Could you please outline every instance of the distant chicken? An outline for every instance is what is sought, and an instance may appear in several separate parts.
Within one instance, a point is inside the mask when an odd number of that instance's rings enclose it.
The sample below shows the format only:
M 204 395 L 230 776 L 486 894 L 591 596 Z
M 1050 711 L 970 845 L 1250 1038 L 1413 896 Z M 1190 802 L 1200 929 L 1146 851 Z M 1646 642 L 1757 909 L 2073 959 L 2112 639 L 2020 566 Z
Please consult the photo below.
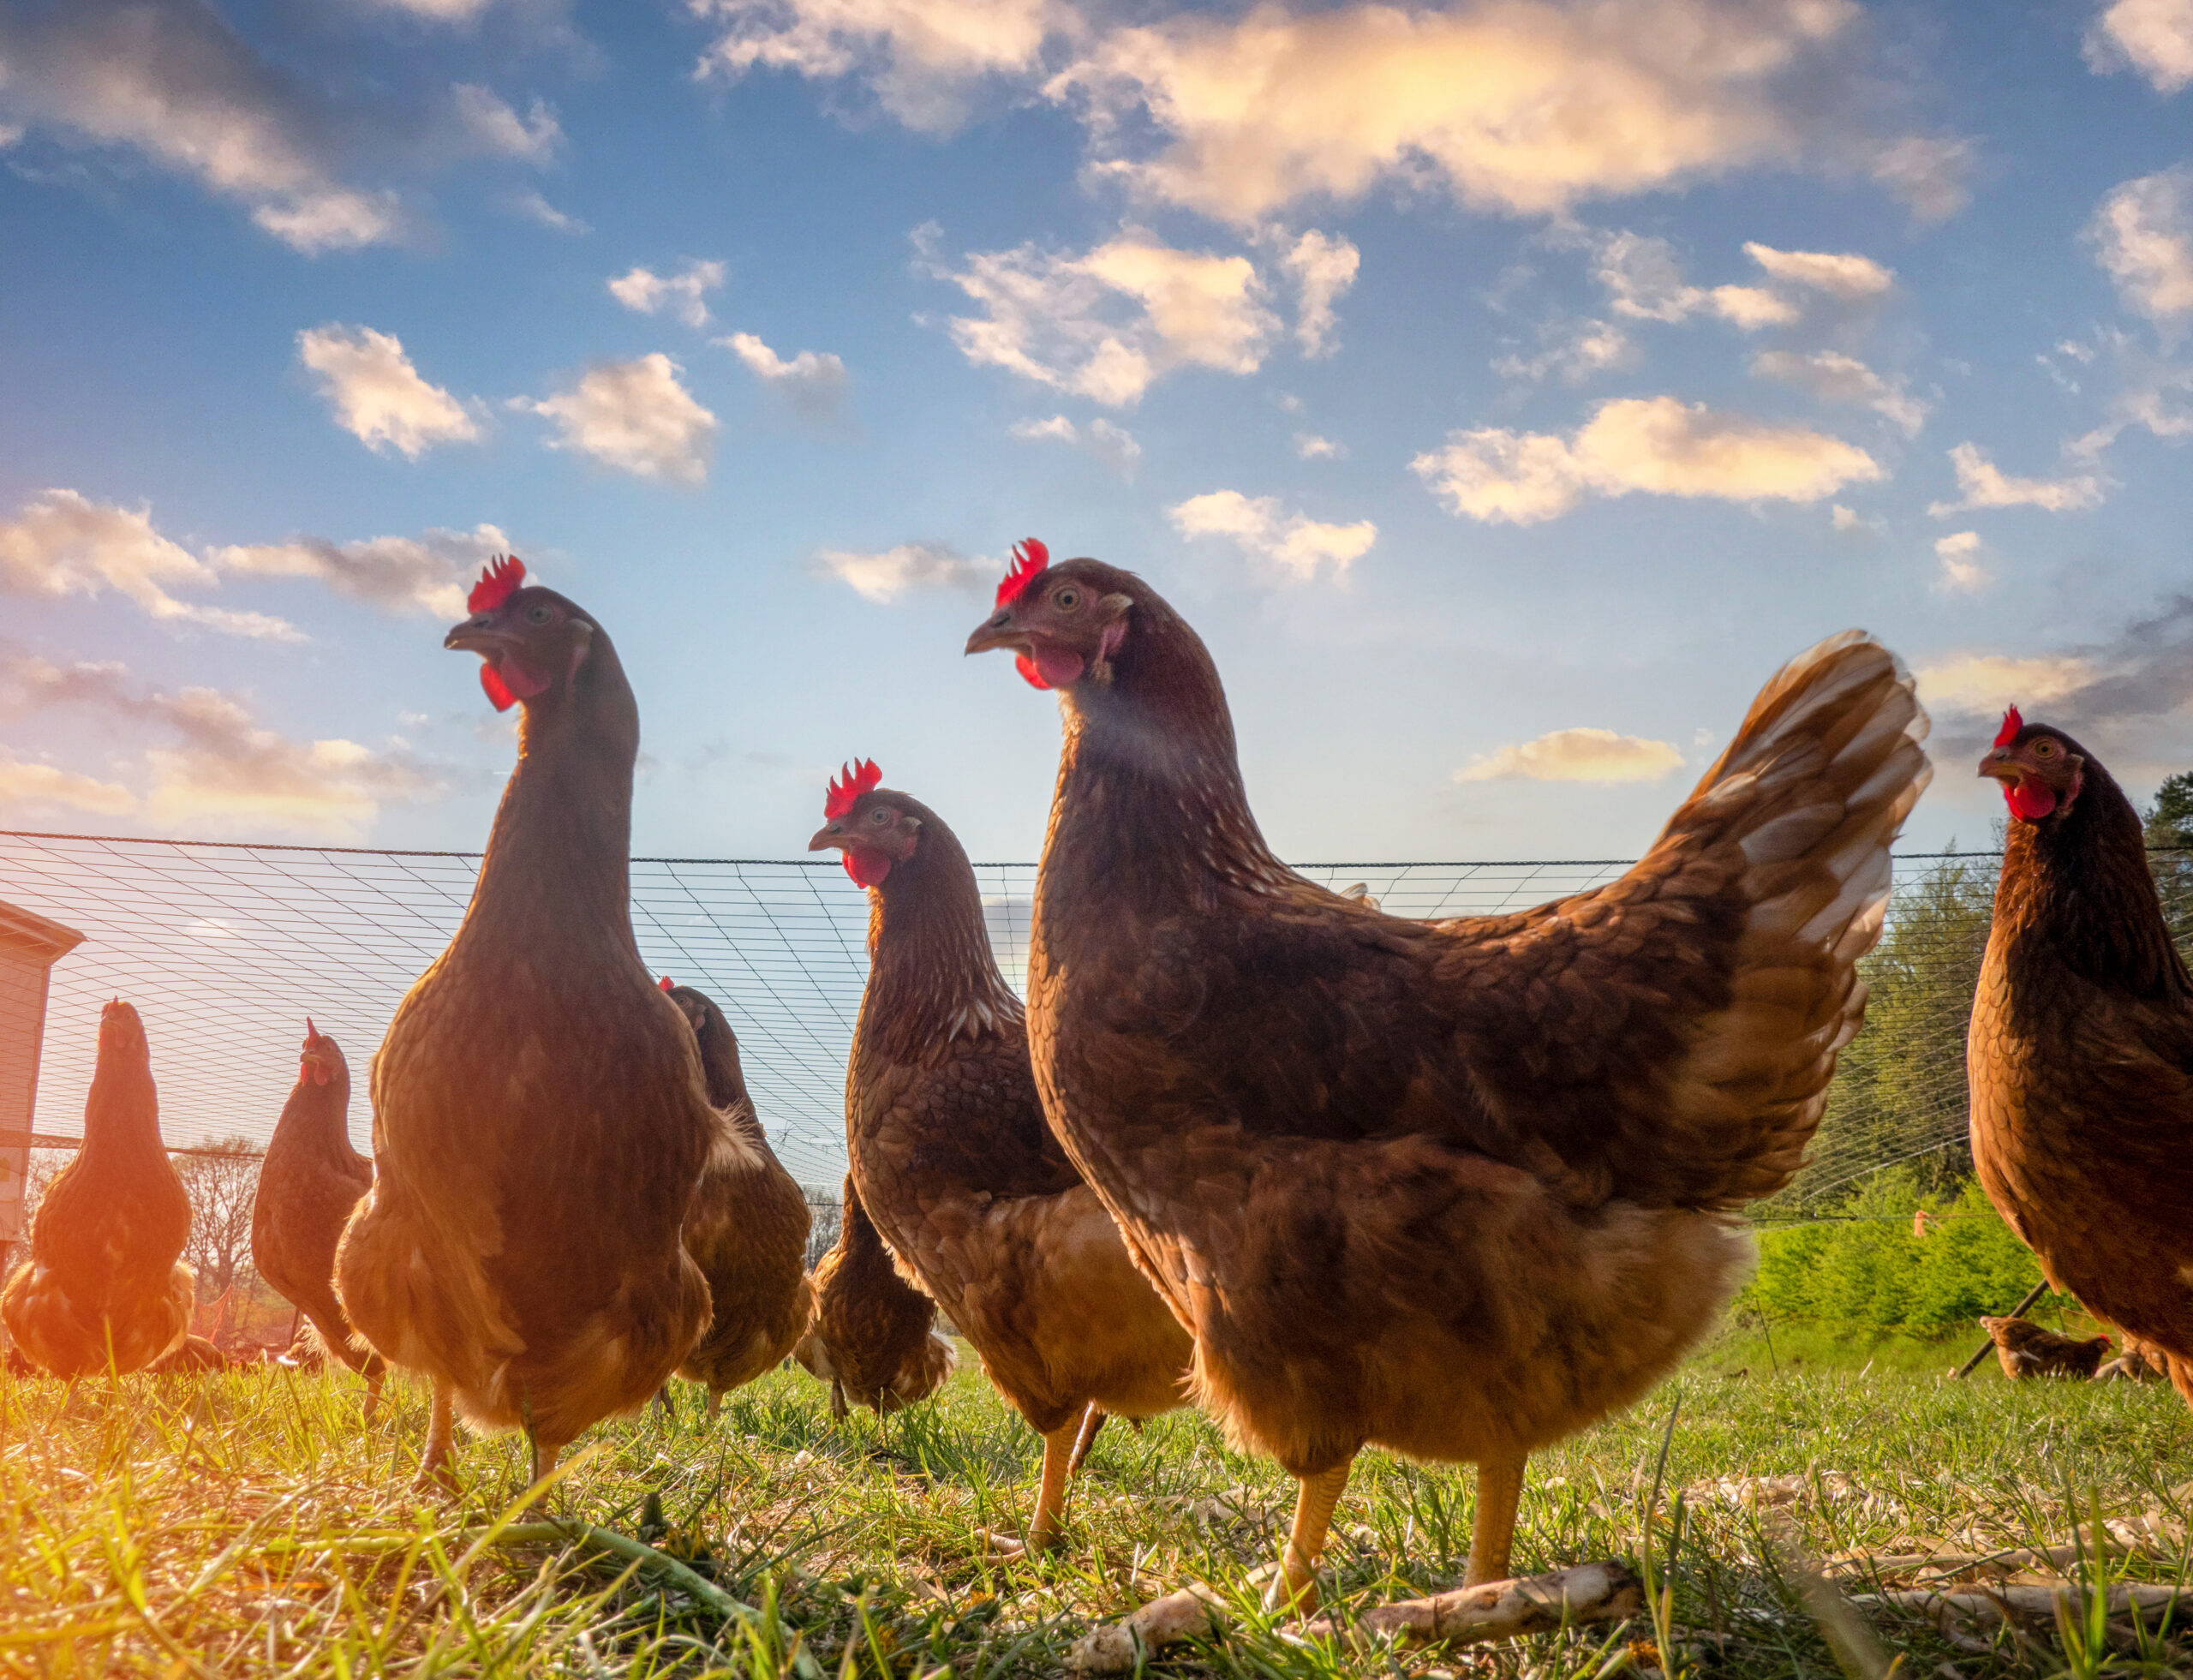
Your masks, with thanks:
M 435 1391 L 421 1480 L 445 1477 L 455 1407 L 481 1427 L 527 1429 L 537 1479 L 551 1471 L 562 1449 L 596 1420 L 642 1407 L 685 1358 L 710 1318 L 709 1285 L 679 1239 L 703 1167 L 714 1153 L 747 1151 L 734 1126 L 710 1108 L 693 1033 L 642 963 L 630 927 L 628 864 L 638 708 L 608 634 L 560 594 L 523 584 L 524 567 L 513 557 L 490 567 L 445 645 L 481 655 L 481 682 L 498 709 L 523 702 L 517 763 L 498 810 L 467 913 L 452 942 L 403 999 L 373 1067 L 374 1183 L 352 1216 L 338 1255 L 337 1292 L 356 1330 L 389 1361 L 428 1373 Z
M 2178 1393 L 2193 1402 L 2193 983 L 2164 919 L 2136 812 L 2103 765 L 2063 731 L 2024 721 L 2013 707 L 1978 770 L 2000 781 L 2010 816 L 1988 943 L 1972 1013 L 1968 1048 L 1971 1140 L 1977 1174 L 1997 1210 L 2038 1256 L 2052 1284 L 2164 1359 Z
M 1039 1551 L 1056 1540 L 1078 1443 L 1108 1414 L 1141 1419 L 1184 1405 L 1191 1342 L 1132 1260 L 1112 1218 L 1047 1126 L 1030 1064 L 1022 1006 L 1000 971 L 986 931 L 981 894 L 968 857 L 944 821 L 911 797 L 878 787 L 880 771 L 870 762 L 832 785 L 811 849 L 840 849 L 848 875 L 869 893 L 871 969 L 855 1033 L 847 1083 L 848 1147 L 857 1195 L 888 1247 L 977 1350 L 990 1378 L 1044 1440 L 1040 1493 L 1025 1545 Z
M 768 1372 L 790 1353 L 809 1325 L 812 1291 L 802 1269 L 811 1217 L 804 1193 L 772 1151 L 744 1081 L 736 1037 L 717 1005 L 702 993 L 665 979 L 660 984 L 693 1029 L 702 1065 L 708 1102 L 726 1122 L 695 1189 L 684 1228 L 684 1245 L 708 1281 L 714 1313 L 708 1327 L 678 1367 L 678 1375 L 708 1387 L 707 1415 L 716 1417 L 724 1394 Z
M 1028 1043 L 1048 1119 L 1180 1318 L 1195 1330 L 1195 1390 L 1237 1442 L 1270 1452 L 1301 1485 L 1272 1605 L 1314 1603 L 1316 1564 L 1353 1457 L 1365 1445 L 1479 1466 L 1470 1582 L 1505 1575 L 1527 1455 L 1638 1400 L 1713 1323 L 1742 1270 L 1748 1247 L 1727 1215 L 1789 1182 L 1823 1111 L 1837 1050 L 1859 1030 L 1866 990 L 1855 964 L 1879 936 L 1891 882 L 1890 846 L 1927 778 L 1913 681 L 1889 652 L 1855 631 L 1823 642 L 1783 668 L 1642 861 L 1608 885 L 1522 913 L 1433 923 L 1389 916 L 1305 880 L 1271 852 L 1248 805 L 1220 675 L 1198 635 L 1145 581 L 1089 559 L 1054 566 L 1029 543 L 966 649 L 1011 649 L 1025 679 L 1061 696 L 1065 741 L 1031 921 Z
M 1978 1320 L 1995 1344 L 1999 1362 L 2005 1376 L 2014 1380 L 2042 1376 L 2091 1379 L 2111 1349 L 2111 1338 L 2105 1334 L 2086 1340 L 2070 1339 L 2021 1318 L 1984 1316 Z
M 365 1378 L 367 1392 L 363 1413 L 371 1419 L 378 1407 L 385 1365 L 379 1355 L 359 1342 L 336 1294 L 334 1278 L 338 1246 L 357 1201 L 373 1187 L 372 1163 L 351 1146 L 346 1127 L 351 1084 L 345 1057 L 334 1039 L 320 1033 L 308 1017 L 297 1080 L 277 1123 L 258 1177 L 250 1235 L 254 1265 L 267 1283 L 307 1317 L 327 1351 Z
M 814 1278 L 816 1308 L 813 1323 L 793 1352 L 804 1369 L 831 1385 L 833 1415 L 843 1420 L 849 1400 L 882 1414 L 928 1397 L 948 1378 L 955 1364 L 950 1343 L 934 1330 L 935 1302 L 903 1279 L 861 1202 L 854 1178 L 848 1173 L 844 1184 L 841 1224 L 837 1244 L 817 1263 Z
M 148 1372 L 159 1376 L 184 1376 L 224 1371 L 231 1365 L 228 1356 L 211 1340 L 194 1335 L 186 1335 L 182 1342 L 147 1366 Z
M 95 1072 L 87 1098 L 83 1145 L 47 1187 L 33 1221 L 28 1258 L 0 1291 L 0 1317 L 25 1356 L 46 1371 L 64 1378 L 138 1371 L 182 1346 L 188 1330 L 194 1292 L 194 1271 L 180 1260 L 191 1231 L 192 1207 L 161 1140 L 156 1091 L 143 1025 L 133 1006 L 117 999 L 102 1010 Z

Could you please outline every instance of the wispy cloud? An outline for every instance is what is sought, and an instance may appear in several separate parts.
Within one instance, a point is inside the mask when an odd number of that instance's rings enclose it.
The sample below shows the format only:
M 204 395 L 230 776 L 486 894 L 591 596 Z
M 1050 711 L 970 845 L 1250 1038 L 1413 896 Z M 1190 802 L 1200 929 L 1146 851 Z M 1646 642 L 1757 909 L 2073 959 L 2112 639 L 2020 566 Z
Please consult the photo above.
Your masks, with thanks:
M 122 815 L 135 809 L 137 797 L 125 786 L 64 770 L 47 762 L 23 760 L 5 749 L 0 749 L 0 810 L 14 810 L 63 808 L 102 815 Z
M 711 319 L 705 300 L 706 294 L 722 286 L 726 266 L 719 260 L 689 260 L 678 275 L 663 277 L 642 266 L 606 282 L 611 295 L 627 308 L 646 314 L 666 313 L 695 330 L 705 327 Z
M 535 188 L 529 188 L 512 194 L 505 202 L 511 213 L 559 233 L 582 237 L 593 230 L 588 223 L 554 206 Z
M 1135 228 L 1080 255 L 1043 249 L 1032 242 L 1003 251 L 969 254 L 957 270 L 935 257 L 936 231 L 932 226 L 916 232 L 919 270 L 957 286 L 982 312 L 948 321 L 951 338 L 971 362 L 1002 368 L 1032 381 L 1112 406 L 1132 405 L 1159 377 L 1191 365 L 1238 374 L 1253 374 L 1261 366 L 1279 326 L 1255 267 L 1247 257 L 1177 250 Z
M 226 633 L 278 641 L 302 641 L 302 632 L 281 619 L 256 613 L 232 611 L 178 600 L 170 591 L 218 588 L 219 578 L 214 567 L 155 529 L 148 505 L 134 510 L 92 501 L 73 489 L 55 488 L 31 499 L 11 522 L 0 523 L 0 589 L 27 595 L 56 598 L 75 595 L 94 597 L 111 589 L 156 620 L 201 626 Z
M 482 431 L 472 412 L 447 391 L 420 376 L 397 337 L 368 328 L 330 323 L 297 334 L 299 359 L 313 374 L 338 425 L 378 452 L 391 448 L 412 461 L 440 443 L 477 441 Z
M 1824 401 L 1862 405 L 1872 409 L 1909 436 L 1916 436 L 1929 413 L 1928 404 L 1911 395 L 1902 381 L 1891 381 L 1858 359 L 1838 351 L 1823 350 L 1807 352 L 1780 350 L 1762 352 L 1753 359 L 1750 370 L 1756 375 L 1787 383 Z
M 1568 512 L 1587 496 L 1618 496 L 1632 493 L 1736 500 L 1816 501 L 1849 483 L 1878 480 L 1882 469 L 1867 452 L 1837 438 L 1797 426 L 1775 423 L 1663 398 L 1605 402 L 1573 438 L 1486 428 L 1451 433 L 1443 448 L 1417 456 L 1411 467 L 1450 511 L 1481 521 L 1529 524 Z
M 1221 490 L 1191 498 L 1168 509 L 1168 517 L 1185 536 L 1219 536 L 1231 541 L 1245 553 L 1288 582 L 1308 583 L 1326 570 L 1336 578 L 1344 578 L 1350 566 L 1375 544 L 1378 527 L 1369 519 L 1342 524 L 1318 522 L 1284 509 L 1275 497 L 1251 498 L 1234 490 Z
M 1948 452 L 1955 469 L 1960 498 L 1930 504 L 1928 512 L 1936 517 L 1946 517 L 1967 511 L 2029 506 L 2048 511 L 2077 511 L 2094 507 L 2104 499 L 2104 487 L 2097 475 L 2079 473 L 2054 479 L 2015 477 L 2000 471 L 1983 448 L 1968 440 L 1956 445 Z
M 738 332 L 713 341 L 732 352 L 744 366 L 799 417 L 813 423 L 824 423 L 839 417 L 849 380 L 842 359 L 834 353 L 802 350 L 787 361 L 755 334 Z
M 917 541 L 879 551 L 822 549 L 813 557 L 809 568 L 815 575 L 842 582 L 871 601 L 888 605 L 911 593 L 959 589 L 978 596 L 1002 570 L 998 565 L 979 559 L 969 559 L 943 543 Z
M 558 432 L 550 447 L 574 451 L 642 479 L 696 484 L 705 480 L 717 425 L 715 415 L 696 401 L 680 381 L 681 365 L 659 351 L 629 361 L 595 363 L 567 389 L 544 399 L 513 398 L 512 407 L 549 419 Z
M 2160 323 L 2174 323 L 2193 314 L 2193 165 L 2183 165 L 2123 182 L 2104 197 L 2087 230 L 2087 236 L 2126 306 Z
M 1282 255 L 1282 266 L 1297 287 L 1298 302 L 1296 336 L 1305 355 L 1313 357 L 1332 355 L 1339 347 L 1332 337 L 1336 325 L 1335 303 L 1354 284 L 1361 258 L 1358 248 L 1347 239 L 1312 230 L 1304 233 Z
M 1684 762 L 1682 753 L 1671 744 L 1651 738 L 1622 735 L 1603 727 L 1575 727 L 1552 732 L 1527 742 L 1504 745 L 1455 772 L 1454 779 L 1461 783 L 1509 779 L 1594 782 L 1644 781 L 1659 780 Z
M 565 138 L 554 111 L 545 101 L 535 99 L 523 117 L 492 89 L 478 84 L 457 83 L 451 89 L 451 101 L 459 123 L 484 152 L 536 164 L 549 162 Z
M 278 544 L 224 547 L 209 552 L 208 560 L 223 571 L 255 576 L 309 578 L 338 594 L 392 610 L 423 612 L 445 619 L 463 617 L 468 586 L 490 559 L 511 552 L 511 542 L 500 528 L 484 523 L 469 533 L 433 529 L 418 537 L 385 536 L 340 544 L 316 536 L 296 536 Z
M 1977 532 L 1966 531 L 1944 535 L 1933 545 L 1941 567 L 1940 587 L 1948 591 L 1958 593 L 1977 593 L 1993 583 L 1993 575 L 1980 559 L 1983 546 Z
M 1026 419 L 1014 422 L 1009 428 L 1011 436 L 1025 440 L 1052 440 L 1079 445 L 1126 480 L 1132 481 L 1143 452 L 1140 445 L 1129 431 L 1100 416 L 1081 426 L 1062 414 L 1041 420 Z

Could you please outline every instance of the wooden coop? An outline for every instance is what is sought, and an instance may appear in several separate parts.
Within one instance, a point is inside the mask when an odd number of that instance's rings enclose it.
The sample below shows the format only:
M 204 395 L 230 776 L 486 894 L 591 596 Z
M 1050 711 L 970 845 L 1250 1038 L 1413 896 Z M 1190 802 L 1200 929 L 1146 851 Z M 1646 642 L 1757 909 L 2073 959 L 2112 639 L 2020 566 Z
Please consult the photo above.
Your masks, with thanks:
M 33 1129 L 50 972 L 53 965 L 82 942 L 84 936 L 71 928 L 0 900 L 0 1257 L 20 1236 Z

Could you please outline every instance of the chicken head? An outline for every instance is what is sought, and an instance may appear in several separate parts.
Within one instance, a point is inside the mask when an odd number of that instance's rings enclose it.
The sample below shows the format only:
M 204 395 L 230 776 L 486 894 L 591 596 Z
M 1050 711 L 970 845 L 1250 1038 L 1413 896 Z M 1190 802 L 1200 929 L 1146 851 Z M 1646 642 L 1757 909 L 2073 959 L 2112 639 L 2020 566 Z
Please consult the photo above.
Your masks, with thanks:
M 810 840 L 808 851 L 840 849 L 848 876 L 863 888 L 881 886 L 893 865 L 911 860 L 919 847 L 923 820 L 899 796 L 877 787 L 881 771 L 871 760 L 852 765 L 830 783 L 825 807 L 826 823 Z
M 520 701 L 533 702 L 569 683 L 589 656 L 597 627 L 575 604 L 551 589 L 524 585 L 525 566 L 516 556 L 507 556 L 492 564 L 467 601 L 472 615 L 448 632 L 444 645 L 449 649 L 476 652 L 481 656 L 481 685 L 496 709 L 504 712 Z
M 2029 823 L 2069 814 L 2082 789 L 2087 754 L 2077 744 L 2046 725 L 2026 725 L 2014 706 L 2006 712 L 2002 728 L 1978 768 L 1980 775 L 1999 780 L 2011 817 Z
M 1134 601 L 1118 583 L 1125 575 L 1091 559 L 1071 560 L 1051 571 L 1045 546 L 1032 537 L 1015 546 L 1016 565 L 999 586 L 993 616 L 971 635 L 965 649 L 969 655 L 1000 647 L 1013 649 L 1020 674 L 1034 687 L 1067 689 L 1087 677 L 1108 681 L 1111 662 L 1126 640 Z

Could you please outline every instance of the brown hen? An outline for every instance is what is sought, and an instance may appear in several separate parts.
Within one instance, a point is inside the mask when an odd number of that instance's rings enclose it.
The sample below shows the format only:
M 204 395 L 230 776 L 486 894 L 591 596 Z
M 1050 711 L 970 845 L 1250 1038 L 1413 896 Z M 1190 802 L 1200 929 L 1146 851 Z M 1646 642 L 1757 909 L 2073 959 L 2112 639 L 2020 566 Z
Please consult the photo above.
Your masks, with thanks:
M 1047 1125 L 1031 1068 L 1022 1005 L 1001 974 L 986 930 L 980 891 L 966 853 L 943 820 L 910 796 L 879 788 L 871 764 L 847 786 L 834 784 L 811 849 L 842 849 L 849 875 L 869 891 L 871 968 L 854 1037 L 847 1083 L 848 1146 L 858 1196 L 891 1251 L 977 1350 L 990 1378 L 1045 1441 L 1040 1492 L 1025 1545 L 1038 1551 L 1056 1539 L 1079 1429 L 1092 1412 L 1141 1419 L 1183 1405 L 1191 1342 L 1134 1265 L 1109 1215 Z
M 2193 1404 L 2193 982 L 2165 924 L 2135 810 L 2100 761 L 2059 729 L 2023 722 L 2014 708 L 1979 770 L 2002 781 L 2011 821 L 1968 1043 L 1971 1139 L 1977 1173 L 1999 1211 L 2040 1259 L 2051 1283 L 2166 1359 L 2173 1384 Z
M 695 1032 L 709 1103 L 725 1121 L 696 1187 L 684 1228 L 684 1244 L 708 1281 L 713 1310 L 711 1323 L 678 1368 L 678 1375 L 708 1387 L 707 1415 L 716 1417 L 723 1395 L 775 1367 L 804 1333 L 811 1315 L 811 1292 L 803 1265 L 811 1217 L 804 1193 L 772 1151 L 744 1080 L 735 1033 L 714 1001 L 694 989 L 660 983 Z
M 1521 914 L 1434 923 L 1391 918 L 1293 873 L 1266 846 L 1246 802 L 1219 674 L 1194 631 L 1142 579 L 1089 559 L 1049 569 L 1030 552 L 967 649 L 1013 648 L 1029 680 L 1061 693 L 1066 739 L 1032 918 L 1029 1042 L 1048 1116 L 1197 1343 L 1196 1390 L 1236 1440 L 1270 1451 L 1302 1485 L 1275 1601 L 1315 1599 L 1314 1567 L 1352 1459 L 1365 1444 L 1480 1466 L 1471 1581 L 1505 1572 L 1526 1455 L 1639 1398 L 1715 1319 L 1749 1253 L 1726 1213 L 1788 1182 L 1819 1120 L 1837 1050 L 1859 1028 L 1865 992 L 1854 965 L 1878 936 L 1890 884 L 1889 846 L 1927 778 L 1913 684 L 1890 654 L 1854 631 L 1821 643 L 1783 669 L 1646 858 L 1616 882 Z
M 1978 1321 L 1995 1344 L 1999 1363 L 2006 1377 L 2017 1381 L 2036 1377 L 2093 1378 L 2111 1348 L 2111 1339 L 2106 1334 L 2081 1341 L 2065 1336 L 2018 1317 L 1982 1316 Z
M 499 708 L 523 700 L 517 763 L 497 813 L 470 903 L 455 939 L 403 999 L 373 1067 L 374 1184 L 352 1216 L 338 1255 L 337 1290 L 354 1326 L 385 1359 L 432 1376 L 435 1400 L 421 1478 L 444 1472 L 454 1407 L 483 1427 L 528 1429 L 539 1478 L 584 1427 L 645 1403 L 683 1360 L 709 1319 L 708 1284 L 680 1242 L 680 1229 L 711 1149 L 740 1148 L 730 1123 L 709 1107 L 693 1033 L 641 962 L 630 922 L 628 855 L 638 709 L 607 632 L 565 596 L 523 583 L 514 558 L 492 569 L 445 645 L 482 655 L 481 683 Z
M 63 1378 L 138 1371 L 182 1345 L 188 1330 L 194 1292 L 194 1273 L 179 1258 L 188 1241 L 193 1211 L 164 1145 L 146 1035 L 135 1008 L 117 998 L 101 1012 L 96 1067 L 87 1103 L 83 1145 L 46 1187 L 33 1220 L 29 1256 L 0 1292 L 0 1318 L 26 1358 Z
M 936 1303 L 903 1278 L 859 1199 L 857 1185 L 850 1172 L 845 1179 L 840 1229 L 837 1242 L 816 1264 L 814 1277 L 815 1312 L 812 1324 L 793 1352 L 804 1370 L 831 1386 L 833 1416 L 844 1419 L 849 1401 L 883 1414 L 929 1396 L 949 1378 L 955 1363 L 950 1343 L 934 1330 Z
M 264 1281 L 306 1316 L 329 1352 L 365 1378 L 367 1392 L 363 1413 L 370 1419 L 377 1410 L 385 1369 L 381 1357 L 357 1340 L 334 1288 L 337 1248 L 356 1203 L 373 1187 L 372 1163 L 351 1146 L 346 1126 L 351 1085 L 346 1059 L 334 1039 L 318 1032 L 308 1017 L 297 1079 L 270 1139 L 257 1183 L 251 1228 L 252 1261 Z

